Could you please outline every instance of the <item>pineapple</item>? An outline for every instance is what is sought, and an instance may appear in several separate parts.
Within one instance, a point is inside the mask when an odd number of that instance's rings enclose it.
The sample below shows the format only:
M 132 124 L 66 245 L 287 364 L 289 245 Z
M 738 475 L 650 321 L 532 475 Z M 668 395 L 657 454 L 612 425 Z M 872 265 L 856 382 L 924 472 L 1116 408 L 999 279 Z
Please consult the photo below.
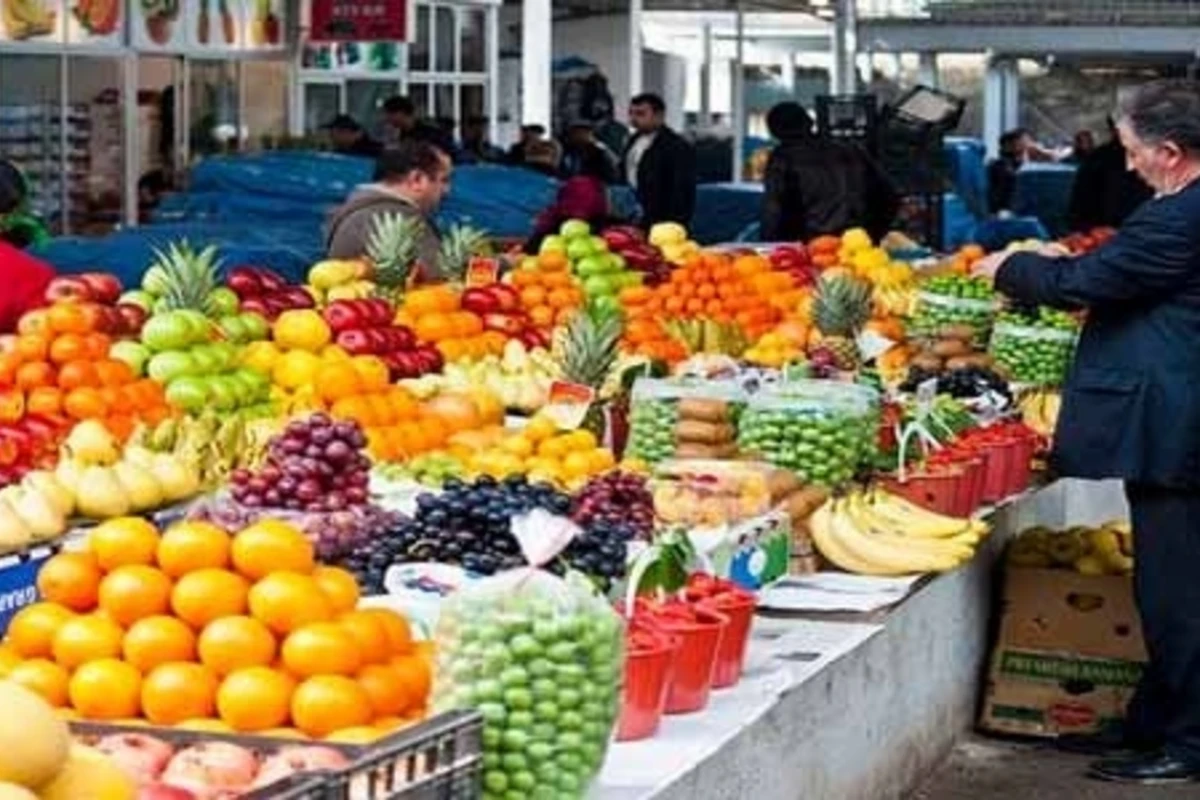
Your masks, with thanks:
M 598 394 L 609 376 L 618 357 L 618 347 L 623 328 L 622 320 L 619 312 L 590 305 L 571 317 L 564 332 L 554 344 L 561 367 L 564 380 L 594 388 Z M 594 402 L 588 411 L 581 426 L 595 434 L 598 440 L 603 441 L 605 424 L 603 403 Z
M 485 232 L 462 225 L 453 225 L 442 235 L 439 255 L 440 259 L 439 270 L 445 280 L 458 282 L 464 279 L 469 262 L 472 257 L 484 255 L 488 250 L 488 238 Z
M 158 286 L 162 291 L 156 310 L 179 310 L 190 309 L 202 312 L 207 316 L 216 316 L 218 312 L 213 293 L 218 287 L 218 265 L 216 261 L 217 248 L 211 245 L 198 253 L 186 240 L 179 243 L 172 243 L 166 251 L 155 249 L 155 262 L 147 273 L 153 275 Z
M 820 346 L 831 354 L 837 369 L 845 371 L 856 370 L 859 366 L 859 356 L 856 337 L 870 317 L 871 309 L 871 286 L 852 277 L 833 277 L 820 279 L 813 306 L 813 320 L 823 336 Z
M 374 279 L 380 292 L 390 299 L 397 300 L 407 286 L 413 264 L 416 258 L 416 243 L 425 222 L 418 217 L 391 213 L 377 214 L 373 219 L 365 253 L 374 266 Z

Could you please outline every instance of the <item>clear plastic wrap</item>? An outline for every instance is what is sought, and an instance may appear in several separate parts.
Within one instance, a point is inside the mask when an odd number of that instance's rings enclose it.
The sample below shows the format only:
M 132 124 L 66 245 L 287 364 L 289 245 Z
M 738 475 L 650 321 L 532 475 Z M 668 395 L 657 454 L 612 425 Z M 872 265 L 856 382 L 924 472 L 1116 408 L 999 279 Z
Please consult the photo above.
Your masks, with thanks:
M 745 389 L 736 381 L 718 381 L 689 378 L 669 379 L 639 379 L 634 385 L 632 392 L 628 454 L 653 464 L 670 457 L 721 459 L 737 455 L 736 436 L 737 420 L 746 401 Z
M 980 348 L 986 345 L 998 308 L 996 300 L 986 299 L 965 298 L 929 291 L 918 291 L 916 305 L 909 328 L 911 336 L 915 338 L 937 338 L 948 326 L 963 325 L 969 326 L 974 332 L 972 344 Z
M 436 711 L 474 707 L 484 716 L 484 798 L 545 795 L 561 798 L 583 797 L 602 764 L 619 705 L 623 634 L 621 619 L 584 577 L 573 574 L 561 579 L 539 568 L 560 553 L 577 530 L 569 521 L 538 510 L 513 520 L 513 532 L 532 567 L 501 573 L 469 586 L 447 600 L 437 623 L 438 667 L 432 702 Z
M 1064 383 L 1072 360 L 1077 339 L 1076 330 L 1035 325 L 1025 325 L 1004 321 L 996 324 L 988 350 L 995 362 L 1006 369 L 1012 381 L 1044 387 L 1057 387 Z

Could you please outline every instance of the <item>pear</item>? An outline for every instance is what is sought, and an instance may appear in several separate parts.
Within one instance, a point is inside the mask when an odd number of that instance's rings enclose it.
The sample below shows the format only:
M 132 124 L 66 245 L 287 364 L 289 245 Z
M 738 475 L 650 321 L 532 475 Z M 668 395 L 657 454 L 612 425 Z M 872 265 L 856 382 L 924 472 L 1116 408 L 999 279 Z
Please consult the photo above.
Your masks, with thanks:
M 169 502 L 174 502 L 189 498 L 197 494 L 200 488 L 200 479 L 198 473 L 186 465 L 173 454 L 162 453 L 155 456 L 153 472 L 163 491 L 165 500 Z
M 74 512 L 75 506 L 74 494 L 65 487 L 52 472 L 45 470 L 39 470 L 28 473 L 22 480 L 22 484 L 46 497 L 64 518 L 68 517 Z
M 121 461 L 113 469 L 117 479 L 128 497 L 134 511 L 141 511 L 158 508 L 164 504 L 164 493 L 160 484 L 150 471 L 136 464 L 126 461 Z
M 77 498 L 77 506 L 79 513 L 86 517 L 100 520 L 127 515 L 131 510 L 130 500 L 112 468 L 99 466 L 85 468 L 79 480 Z
M 0 553 L 6 553 L 25 548 L 32 540 L 33 536 L 25 522 L 21 519 L 7 500 L 0 499 Z
M 15 503 L 11 505 L 12 509 L 26 525 L 32 536 L 34 541 L 45 541 L 61 535 L 66 530 L 66 520 L 48 497 L 33 489 L 23 489 Z
M 127 446 L 123 455 L 122 460 L 140 467 L 144 470 L 152 470 L 156 453 L 147 447 L 139 446 Z
M 59 461 L 54 471 L 54 476 L 60 485 L 74 497 L 78 498 L 78 485 L 84 469 L 83 465 L 70 459 L 64 458 Z
M 78 461 L 85 465 L 96 465 L 107 466 L 115 463 L 120 458 L 120 450 L 117 441 L 103 424 L 95 420 L 83 420 L 74 427 L 63 445 L 67 458 Z

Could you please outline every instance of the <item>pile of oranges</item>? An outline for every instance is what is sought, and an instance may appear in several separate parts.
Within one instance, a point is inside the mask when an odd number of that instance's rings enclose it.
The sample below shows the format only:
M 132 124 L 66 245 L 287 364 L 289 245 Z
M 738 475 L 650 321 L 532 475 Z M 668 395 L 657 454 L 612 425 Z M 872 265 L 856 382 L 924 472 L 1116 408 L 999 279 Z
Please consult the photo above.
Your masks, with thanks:
M 632 352 L 670 362 L 686 356 L 683 346 L 668 336 L 660 321 L 665 318 L 686 319 L 708 319 L 720 324 L 733 324 L 740 328 L 748 340 L 754 341 L 770 330 L 782 318 L 804 303 L 808 293 L 797 286 L 794 278 L 786 272 L 773 270 L 769 261 L 758 255 L 733 256 L 717 252 L 707 251 L 690 256 L 684 265 L 673 271 L 667 281 L 655 287 L 632 287 L 622 290 L 620 299 L 627 316 L 624 346 Z
M 367 437 L 369 454 L 377 460 L 396 460 L 414 456 L 442 446 L 450 434 L 448 427 L 436 416 L 426 413 L 420 403 L 405 389 L 397 386 L 390 386 L 376 391 L 337 399 L 330 405 L 330 413 L 334 418 L 355 420 L 363 427 Z
M 570 270 L 570 263 L 565 253 L 548 251 L 537 256 L 526 257 L 517 268 L 510 273 L 507 279 L 519 292 L 522 307 L 528 315 L 533 326 L 547 332 L 557 326 L 565 325 L 571 315 L 583 304 L 584 294 Z
M 431 679 L 431 655 L 425 645 L 413 642 L 406 618 L 389 610 L 358 610 L 359 588 L 350 572 L 315 564 L 312 544 L 296 529 L 279 521 L 262 521 L 233 535 L 203 522 L 179 522 L 161 534 L 144 519 L 128 517 L 106 521 L 90 534 L 87 551 L 60 553 L 47 562 L 37 577 L 42 601 L 18 611 L 0 648 L 0 677 L 27 687 L 70 716 L 91 720 L 147 721 L 151 724 L 217 731 L 258 732 L 366 742 L 423 715 Z
M 503 353 L 506 337 L 497 331 L 484 331 L 483 321 L 477 314 L 461 309 L 460 294 L 446 284 L 415 289 L 407 292 L 395 319 L 396 323 L 410 327 L 421 342 L 434 344 L 447 362 L 478 359 L 488 355 L 498 355 Z
M 139 421 L 154 425 L 172 415 L 161 384 L 149 379 L 139 379 L 127 363 L 110 357 L 111 337 L 97 329 L 97 319 L 87 304 L 63 301 L 25 314 L 19 321 L 16 335 L 7 339 L 6 347 L 0 354 L 0 422 L 16 422 L 27 414 L 53 419 L 100 420 L 117 436 L 125 439 Z

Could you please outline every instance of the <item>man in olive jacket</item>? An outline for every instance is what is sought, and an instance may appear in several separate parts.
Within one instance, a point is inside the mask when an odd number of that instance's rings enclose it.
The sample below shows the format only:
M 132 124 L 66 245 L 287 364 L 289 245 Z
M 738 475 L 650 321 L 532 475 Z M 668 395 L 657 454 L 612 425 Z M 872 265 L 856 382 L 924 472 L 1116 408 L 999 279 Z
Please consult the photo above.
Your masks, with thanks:
M 417 140 L 403 143 L 397 148 L 384 151 L 377 163 L 374 183 L 361 186 L 350 195 L 346 202 L 332 213 L 327 223 L 326 236 L 327 257 L 333 259 L 354 259 L 366 257 L 367 245 L 375 219 L 380 214 L 395 214 L 420 217 L 424 223 L 416 246 L 419 269 L 418 279 L 440 280 L 439 259 L 440 237 L 433 217 L 449 188 L 452 167 L 450 157 L 433 144 Z
M 1017 301 L 1089 312 L 1066 389 L 1054 445 L 1054 464 L 1064 476 L 1124 479 L 1135 540 L 1135 590 L 1149 661 L 1120 732 L 1092 738 L 1093 751 L 1125 749 L 1129 757 L 1095 763 L 1092 776 L 1111 781 L 1152 784 L 1200 781 L 1200 335 L 1200 84 L 1187 80 L 1165 80 L 1144 85 L 1123 104 L 1117 127 L 1130 165 L 1156 193 L 1133 213 L 1106 246 L 1074 259 L 1050 252 L 990 256 L 977 263 L 975 273 L 994 276 L 997 289 Z

